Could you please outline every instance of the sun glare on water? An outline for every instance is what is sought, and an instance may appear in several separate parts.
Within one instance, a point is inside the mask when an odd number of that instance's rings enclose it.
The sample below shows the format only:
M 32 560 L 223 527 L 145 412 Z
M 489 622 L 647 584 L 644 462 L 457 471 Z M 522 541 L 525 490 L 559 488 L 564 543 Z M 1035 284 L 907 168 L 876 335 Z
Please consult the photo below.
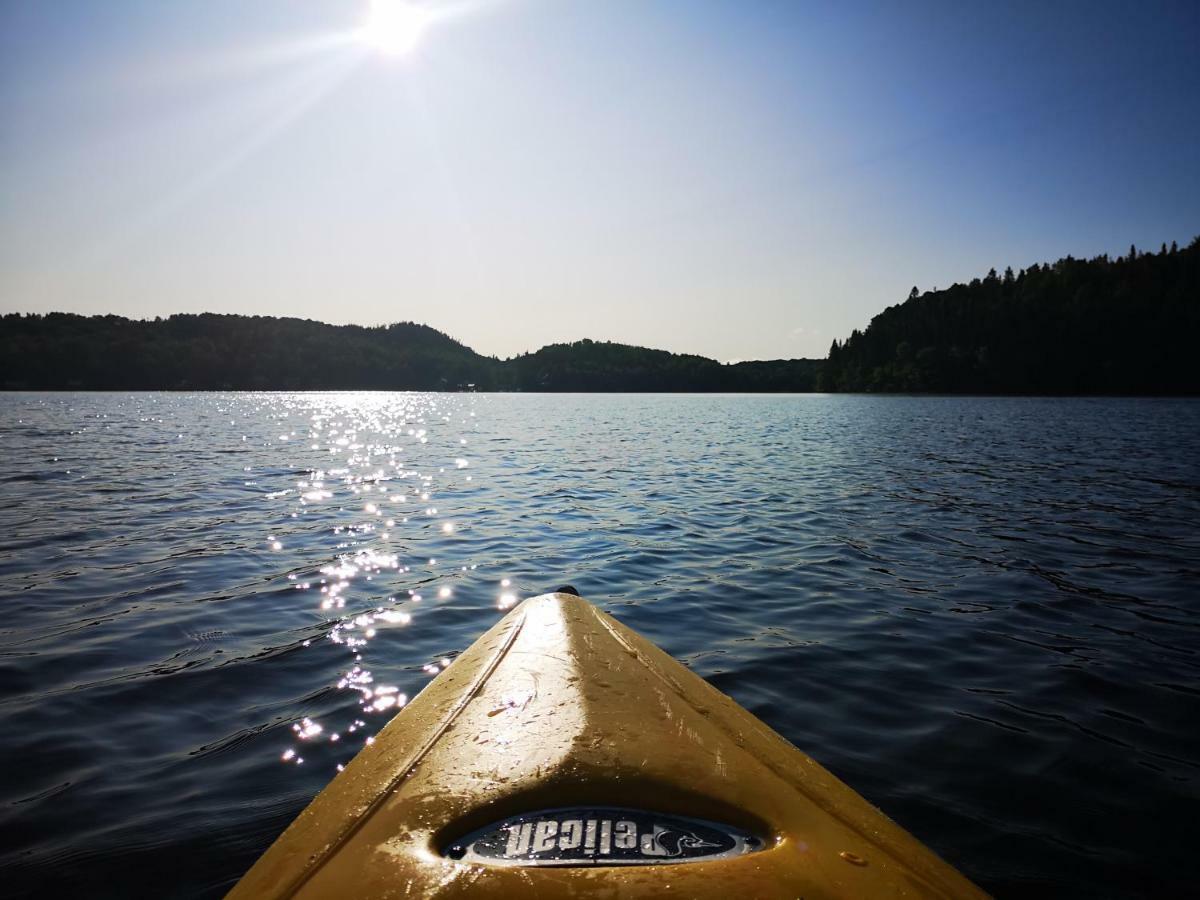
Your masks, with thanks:
M 363 38 L 382 53 L 399 56 L 408 55 L 417 45 L 429 21 L 429 14 L 425 9 L 405 0 L 371 0 L 369 16 L 363 30 Z

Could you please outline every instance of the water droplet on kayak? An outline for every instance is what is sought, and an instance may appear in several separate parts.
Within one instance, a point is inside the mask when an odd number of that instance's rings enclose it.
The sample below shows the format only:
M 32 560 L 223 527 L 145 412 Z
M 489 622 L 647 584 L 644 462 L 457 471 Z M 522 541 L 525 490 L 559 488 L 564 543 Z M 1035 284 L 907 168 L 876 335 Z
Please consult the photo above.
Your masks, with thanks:
M 849 851 L 843 851 L 839 854 L 841 858 L 850 863 L 857 866 L 865 866 L 868 864 L 866 859 L 856 854 Z

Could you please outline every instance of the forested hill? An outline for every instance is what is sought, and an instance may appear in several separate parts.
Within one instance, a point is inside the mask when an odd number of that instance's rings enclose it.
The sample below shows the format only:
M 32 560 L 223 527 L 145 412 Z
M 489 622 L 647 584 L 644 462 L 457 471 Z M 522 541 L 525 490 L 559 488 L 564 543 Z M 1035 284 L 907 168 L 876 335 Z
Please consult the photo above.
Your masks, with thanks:
M 622 344 L 584 340 L 575 343 L 550 345 L 534 353 L 519 356 L 505 363 L 505 374 L 511 386 L 527 391 L 590 391 L 814 392 L 822 361 L 803 359 L 724 364 L 701 356 L 673 353 Z
M 1068 257 L 1052 264 L 1035 265 L 1014 274 L 1012 270 L 921 294 L 914 288 L 908 300 L 875 316 L 865 331 L 854 331 L 844 343 L 834 342 L 819 383 L 822 390 L 849 391 L 1042 394 L 1200 394 L 1200 372 L 1196 344 L 1200 328 L 1200 240 L 1183 249 L 1163 246 L 1158 253 L 1144 253 L 1132 248 L 1126 257 L 1079 260 Z
M 52 389 L 420 389 L 439 389 L 492 379 L 498 364 L 428 326 L 406 323 L 380 327 L 338 326 L 297 319 L 215 314 L 177 315 L 152 321 L 131 320 L 112 315 L 89 317 L 53 312 L 45 316 L 12 314 L 0 318 L 0 386 L 5 388 Z
M 832 344 L 828 360 L 785 360 L 723 364 L 705 357 L 589 340 L 553 345 L 506 361 L 485 357 L 433 328 L 408 322 L 378 327 L 336 326 L 300 319 L 203 314 L 142 321 L 113 316 L 11 314 L 0 317 L 0 389 L 62 389 L 307 390 L 316 389 L 618 391 L 778 392 L 843 391 L 1040 394 L 1200 394 L 1200 371 L 1194 346 L 1200 327 L 1200 237 L 1187 247 L 1087 260 L 1065 259 L 985 278 L 921 294 L 915 287 L 908 300 L 875 316 L 868 327 Z
M 299 319 L 206 314 L 142 321 L 113 316 L 85 317 L 61 312 L 44 315 L 9 314 L 0 318 L 0 389 L 39 389 L 330 390 L 341 389 L 442 390 L 457 389 L 555 391 L 814 391 L 820 360 L 791 360 L 725 365 L 707 358 L 590 340 L 552 346 L 506 361 L 485 357 L 430 327 L 409 323 L 378 327 L 336 326 Z

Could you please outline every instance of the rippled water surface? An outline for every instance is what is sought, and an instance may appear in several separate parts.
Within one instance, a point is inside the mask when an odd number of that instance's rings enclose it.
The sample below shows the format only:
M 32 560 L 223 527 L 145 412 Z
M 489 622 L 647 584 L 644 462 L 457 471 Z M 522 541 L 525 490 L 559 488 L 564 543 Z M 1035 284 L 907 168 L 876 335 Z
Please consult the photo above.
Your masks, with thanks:
M 219 897 L 343 764 L 444 666 L 518 600 L 566 581 L 690 666 L 827 766 L 983 886 L 1001 896 L 1165 896 L 1193 890 L 1200 747 L 1200 402 L 1150 400 L 415 394 L 0 394 L 0 893 L 102 897 Z

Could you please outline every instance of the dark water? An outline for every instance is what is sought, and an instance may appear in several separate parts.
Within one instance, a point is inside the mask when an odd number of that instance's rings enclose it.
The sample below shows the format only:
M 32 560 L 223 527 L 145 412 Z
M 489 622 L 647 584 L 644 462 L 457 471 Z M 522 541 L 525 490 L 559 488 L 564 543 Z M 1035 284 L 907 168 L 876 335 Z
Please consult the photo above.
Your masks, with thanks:
M 1179 896 L 1193 891 L 1200 742 L 1200 407 L 1192 401 L 937 398 L 438 395 L 24 395 L 0 395 L 0 893 L 105 897 L 218 897 L 407 697 L 502 614 L 497 605 L 568 582 L 671 652 L 823 763 L 997 896 Z

